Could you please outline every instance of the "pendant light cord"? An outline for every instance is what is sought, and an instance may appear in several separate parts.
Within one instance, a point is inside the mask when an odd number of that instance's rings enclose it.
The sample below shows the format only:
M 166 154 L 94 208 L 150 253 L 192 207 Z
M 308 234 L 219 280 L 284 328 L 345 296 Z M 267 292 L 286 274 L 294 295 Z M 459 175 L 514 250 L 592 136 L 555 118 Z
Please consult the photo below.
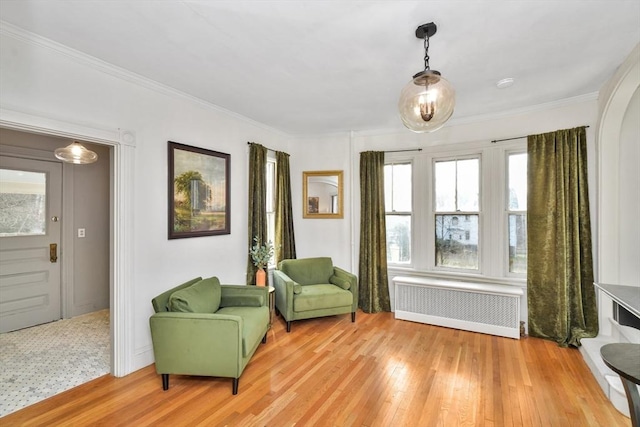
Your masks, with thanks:
M 425 51 L 424 62 L 425 71 L 430 70 L 429 59 L 428 51 L 429 47 L 429 37 L 425 32 L 424 43 L 424 47 Z

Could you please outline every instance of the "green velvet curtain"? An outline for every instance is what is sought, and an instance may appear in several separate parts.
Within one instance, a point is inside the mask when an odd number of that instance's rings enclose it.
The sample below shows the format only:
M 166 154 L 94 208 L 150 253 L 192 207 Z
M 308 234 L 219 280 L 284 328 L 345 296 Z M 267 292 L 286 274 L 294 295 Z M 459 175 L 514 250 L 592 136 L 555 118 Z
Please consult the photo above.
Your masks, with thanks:
M 246 283 L 249 285 L 255 285 L 255 275 L 257 270 L 252 261 L 249 251 L 254 244 L 253 238 L 257 236 L 263 244 L 267 239 L 266 197 L 266 171 L 267 149 L 259 144 L 253 143 L 249 143 L 249 160 L 248 207 L 248 236 L 247 259 L 247 272 Z
M 275 257 L 276 263 L 285 259 L 295 259 L 296 255 L 294 229 L 292 210 L 291 183 L 290 175 L 289 154 L 277 150 L 276 155 L 277 168 L 276 166 L 276 188 L 275 193 L 276 197 L 275 212 Z
M 361 204 L 360 235 L 359 280 L 359 306 L 364 312 L 371 313 L 383 311 L 391 311 L 387 271 L 386 236 L 385 204 L 384 193 L 384 152 L 376 152 L 371 151 L 360 153 L 360 182 Z
M 587 177 L 587 152 L 585 126 L 528 137 L 528 203 L 527 226 L 528 248 L 527 283 L 529 327 L 529 335 L 556 341 L 562 346 L 580 346 L 580 338 L 597 336 L 598 330 L 598 320 L 593 279 L 593 265 Z

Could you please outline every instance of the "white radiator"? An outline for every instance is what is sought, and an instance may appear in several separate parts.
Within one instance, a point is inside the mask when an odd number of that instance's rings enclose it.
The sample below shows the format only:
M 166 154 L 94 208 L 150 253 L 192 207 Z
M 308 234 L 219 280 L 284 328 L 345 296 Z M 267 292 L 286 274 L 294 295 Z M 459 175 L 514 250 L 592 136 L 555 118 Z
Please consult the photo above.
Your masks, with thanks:
M 394 277 L 395 291 L 395 318 L 477 332 L 519 339 L 520 333 L 520 300 L 523 293 L 522 289 L 517 286 L 463 282 L 416 277 Z

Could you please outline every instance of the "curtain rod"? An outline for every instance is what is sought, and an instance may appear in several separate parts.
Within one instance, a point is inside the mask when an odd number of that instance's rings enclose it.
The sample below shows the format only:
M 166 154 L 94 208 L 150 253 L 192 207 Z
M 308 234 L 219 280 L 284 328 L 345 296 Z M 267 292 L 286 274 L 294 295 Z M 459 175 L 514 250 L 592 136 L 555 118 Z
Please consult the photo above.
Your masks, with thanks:
M 252 144 L 261 145 L 269 151 L 276 152 L 277 150 L 272 149 L 261 144 L 254 143 Z M 248 145 L 250 145 L 253 143 L 251 142 L 247 142 Z
M 501 139 L 491 140 L 491 143 L 493 143 L 507 141 L 520 139 L 527 138 L 527 136 L 519 136 L 521 137 L 517 137 Z M 584 126 L 585 128 L 589 128 L 590 126 L 586 125 L 588 126 Z
M 422 151 L 422 148 L 418 148 L 414 149 L 410 149 L 398 150 L 384 151 L 384 153 L 388 153 L 405 152 L 418 151 Z

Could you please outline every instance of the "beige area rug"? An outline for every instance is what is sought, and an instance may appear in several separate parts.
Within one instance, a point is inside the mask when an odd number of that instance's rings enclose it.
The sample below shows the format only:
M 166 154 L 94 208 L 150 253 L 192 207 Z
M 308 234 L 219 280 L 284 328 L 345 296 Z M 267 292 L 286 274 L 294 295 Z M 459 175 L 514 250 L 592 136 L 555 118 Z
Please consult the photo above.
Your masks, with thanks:
M 8 333 L 0 334 L 0 417 L 13 412 L 106 374 L 110 372 L 110 348 L 109 309 Z

